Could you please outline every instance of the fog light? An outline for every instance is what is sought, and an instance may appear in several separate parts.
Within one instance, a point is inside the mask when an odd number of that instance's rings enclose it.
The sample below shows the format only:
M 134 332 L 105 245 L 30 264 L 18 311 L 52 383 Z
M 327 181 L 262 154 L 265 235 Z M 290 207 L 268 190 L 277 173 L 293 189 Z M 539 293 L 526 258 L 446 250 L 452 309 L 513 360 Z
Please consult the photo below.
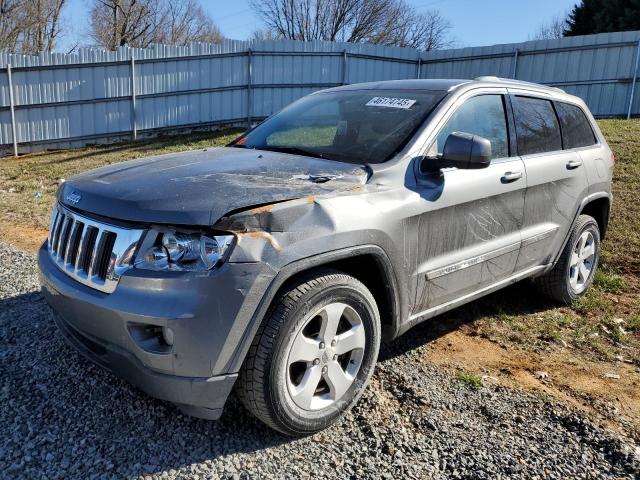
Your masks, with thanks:
M 164 341 L 167 345 L 172 346 L 174 342 L 174 333 L 172 329 L 168 327 L 162 327 L 162 336 Z

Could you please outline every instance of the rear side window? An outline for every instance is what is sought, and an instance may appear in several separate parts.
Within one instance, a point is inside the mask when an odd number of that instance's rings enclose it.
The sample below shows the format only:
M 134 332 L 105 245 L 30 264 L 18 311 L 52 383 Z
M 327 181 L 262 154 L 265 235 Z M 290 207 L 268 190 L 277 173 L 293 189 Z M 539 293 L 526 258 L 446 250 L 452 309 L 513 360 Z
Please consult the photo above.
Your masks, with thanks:
M 562 150 L 562 144 L 559 124 L 551 101 L 537 98 L 515 96 L 512 101 L 515 119 L 518 150 L 520 155 L 525 155 Z
M 581 108 L 577 106 L 561 102 L 557 102 L 556 107 L 560 121 L 564 145 L 565 149 L 584 147 L 593 145 L 597 143 L 593 131 L 585 114 Z

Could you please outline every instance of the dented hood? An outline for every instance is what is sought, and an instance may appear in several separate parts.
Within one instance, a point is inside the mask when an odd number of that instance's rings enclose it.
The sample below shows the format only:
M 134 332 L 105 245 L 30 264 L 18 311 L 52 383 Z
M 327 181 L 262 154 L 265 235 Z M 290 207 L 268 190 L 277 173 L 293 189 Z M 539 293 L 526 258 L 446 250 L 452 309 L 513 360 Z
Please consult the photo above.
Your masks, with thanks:
M 290 154 L 224 147 L 144 158 L 95 169 L 73 177 L 63 184 L 58 193 L 59 201 L 83 211 L 122 220 L 145 223 L 164 223 L 188 225 L 211 225 L 230 211 L 276 202 L 304 197 L 349 191 L 366 182 L 368 172 L 362 166 Z

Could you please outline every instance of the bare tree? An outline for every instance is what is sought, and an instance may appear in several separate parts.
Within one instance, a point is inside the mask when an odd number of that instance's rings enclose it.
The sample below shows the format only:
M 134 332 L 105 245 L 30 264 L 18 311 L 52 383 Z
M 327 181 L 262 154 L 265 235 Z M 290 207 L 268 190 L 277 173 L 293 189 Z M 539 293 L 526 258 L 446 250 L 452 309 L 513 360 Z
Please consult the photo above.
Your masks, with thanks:
M 403 0 L 249 0 L 252 6 L 264 21 L 266 27 L 275 37 L 307 41 L 312 40 L 341 41 L 412 47 L 428 50 L 445 47 L 449 44 L 448 35 L 451 27 L 449 22 L 436 11 L 431 11 L 421 14 Z
M 31 23 L 31 27 L 26 30 L 23 35 L 23 42 L 22 51 L 26 53 L 37 53 L 45 51 L 49 52 L 53 50 L 56 42 L 60 34 L 60 18 L 62 10 L 65 4 L 65 0 L 32 0 L 25 2 L 25 12 Z
M 530 38 L 532 40 L 559 39 L 564 37 L 565 30 L 568 26 L 567 21 L 568 13 L 555 16 L 547 22 L 540 25 L 538 29 Z
M 23 23 L 25 19 L 21 11 L 23 2 L 20 0 L 0 0 L 0 50 L 17 51 L 17 45 L 20 32 L 25 28 Z
M 223 37 L 219 29 L 210 16 L 205 12 L 200 4 L 195 0 L 187 0 L 183 1 L 174 1 L 166 2 L 165 24 L 161 26 L 156 42 L 163 43 L 183 45 L 193 42 L 201 42 L 218 43 L 222 42 Z
M 29 54 L 34 54 L 52 51 L 61 32 L 61 14 L 66 0 L 0 0 L 0 49 Z
M 417 13 L 413 8 L 404 8 L 404 4 L 398 3 L 387 18 L 385 23 L 373 35 L 361 40 L 370 43 L 414 48 L 428 51 L 446 48 L 452 45 L 453 41 L 449 37 L 451 26 L 450 22 L 442 16 L 439 12 L 434 10 L 423 13 Z
M 153 43 L 162 43 L 184 45 L 193 41 L 218 43 L 222 41 L 222 35 L 212 19 L 205 12 L 196 0 L 95 0 L 91 13 L 92 35 L 97 44 L 112 50 L 119 46 L 146 47 Z
M 278 37 L 272 30 L 265 28 L 261 29 L 258 29 L 253 32 L 251 36 L 251 40 L 259 41 L 268 40 L 274 40 L 278 38 Z
M 414 38 L 419 38 L 421 42 L 415 42 L 414 47 L 427 51 L 449 48 L 453 48 L 455 41 L 450 37 L 451 23 L 436 10 L 433 10 L 419 15 L 415 24 L 422 25 L 424 29 L 422 33 L 419 37 L 414 36 Z
M 154 41 L 160 25 L 164 20 L 161 12 L 156 7 L 158 2 L 151 0 L 96 0 L 91 11 L 92 36 L 99 45 L 112 50 L 120 46 L 128 45 L 138 47 L 146 47 Z

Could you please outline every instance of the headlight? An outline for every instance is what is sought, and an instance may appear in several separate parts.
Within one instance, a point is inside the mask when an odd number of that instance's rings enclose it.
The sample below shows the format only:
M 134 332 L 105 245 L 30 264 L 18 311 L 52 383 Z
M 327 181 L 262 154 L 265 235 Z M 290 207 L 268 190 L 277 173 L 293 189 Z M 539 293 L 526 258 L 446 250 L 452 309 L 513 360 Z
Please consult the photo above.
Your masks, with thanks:
M 150 230 L 147 235 L 134 265 L 138 268 L 153 270 L 210 270 L 225 260 L 230 252 L 235 238 L 233 235 L 218 235 L 193 232 L 182 232 L 169 229 L 165 230 Z

